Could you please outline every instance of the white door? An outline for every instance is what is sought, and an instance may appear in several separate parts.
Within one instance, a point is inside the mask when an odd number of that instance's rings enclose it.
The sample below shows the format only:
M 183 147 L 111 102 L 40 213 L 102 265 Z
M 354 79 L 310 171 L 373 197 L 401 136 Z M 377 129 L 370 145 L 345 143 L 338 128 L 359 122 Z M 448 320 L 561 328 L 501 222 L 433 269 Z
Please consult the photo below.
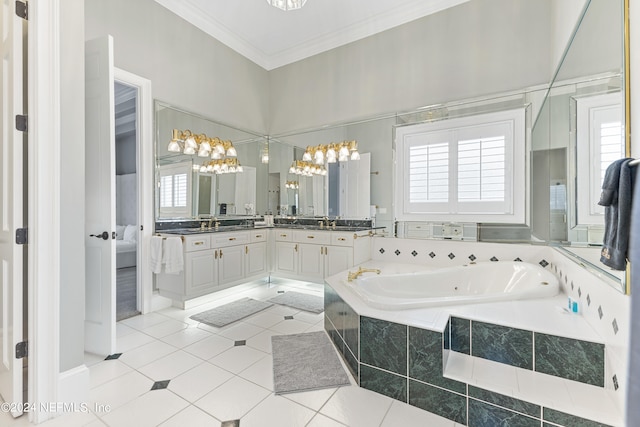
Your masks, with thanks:
M 88 41 L 85 45 L 85 211 L 86 218 L 85 233 L 86 266 L 85 323 L 85 350 L 96 354 L 107 355 L 115 353 L 115 268 L 115 162 L 114 111 L 113 44 L 111 36 Z
M 23 157 L 24 137 L 22 132 L 15 130 L 15 114 L 24 114 L 22 101 L 23 97 L 23 20 L 15 15 L 15 0 L 3 0 L 0 15 L 3 28 L 2 35 L 2 99 L 2 122 L 1 126 L 2 144 L 0 151 L 1 166 L 0 173 L 0 194 L 2 205 L 0 212 L 0 276 L 2 280 L 2 287 L 0 295 L 0 394 L 5 402 L 16 403 L 11 406 L 12 415 L 16 417 L 22 414 L 21 408 L 23 401 L 23 360 L 15 357 L 15 345 L 23 340 L 23 246 L 17 245 L 15 239 L 16 229 L 25 226 L 23 204 Z

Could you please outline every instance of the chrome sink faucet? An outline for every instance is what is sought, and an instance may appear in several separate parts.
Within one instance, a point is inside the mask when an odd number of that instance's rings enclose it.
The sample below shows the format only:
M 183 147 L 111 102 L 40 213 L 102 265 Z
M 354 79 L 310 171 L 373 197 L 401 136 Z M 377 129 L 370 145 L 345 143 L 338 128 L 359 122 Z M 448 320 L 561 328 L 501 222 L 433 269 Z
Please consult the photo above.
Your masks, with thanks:
M 357 271 L 353 272 L 349 271 L 347 280 L 350 282 L 356 279 L 361 275 L 366 272 L 373 272 L 379 275 L 382 271 L 379 269 L 370 269 L 359 267 Z

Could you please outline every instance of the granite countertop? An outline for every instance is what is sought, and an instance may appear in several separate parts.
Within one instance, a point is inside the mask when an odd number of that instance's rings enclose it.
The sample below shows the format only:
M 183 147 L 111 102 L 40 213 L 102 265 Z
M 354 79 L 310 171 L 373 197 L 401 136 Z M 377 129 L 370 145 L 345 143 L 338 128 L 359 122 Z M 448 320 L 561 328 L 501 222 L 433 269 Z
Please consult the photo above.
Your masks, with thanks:
M 259 229 L 266 229 L 273 228 L 282 229 L 324 231 L 347 232 L 351 232 L 374 231 L 378 229 L 382 229 L 385 227 L 357 227 L 349 226 L 323 227 L 322 228 L 316 225 L 282 224 L 277 224 L 273 226 L 251 226 L 243 225 L 219 226 L 217 229 L 213 228 L 209 229 L 195 228 L 181 228 L 166 230 L 160 230 L 156 232 L 167 234 L 189 235 L 194 234 L 214 233 L 234 231 L 239 231 Z

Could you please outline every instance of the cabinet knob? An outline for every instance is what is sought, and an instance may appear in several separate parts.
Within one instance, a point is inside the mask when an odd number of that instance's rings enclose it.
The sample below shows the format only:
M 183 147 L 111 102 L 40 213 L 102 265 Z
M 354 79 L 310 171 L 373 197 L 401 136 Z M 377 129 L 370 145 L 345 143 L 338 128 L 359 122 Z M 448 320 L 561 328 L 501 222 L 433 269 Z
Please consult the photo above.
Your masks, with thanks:
M 336 240 L 342 241 L 346 241 L 346 238 L 342 237 L 340 237 Z
M 308 235 L 307 237 L 308 239 L 312 239 L 316 237 L 312 235 Z
M 222 258 L 223 256 L 223 252 L 221 248 L 219 252 L 219 257 Z
M 248 254 L 248 246 L 245 246 L 245 254 Z
M 296 244 L 294 250 L 295 248 L 296 253 L 298 250 L 298 244 Z
M 195 244 L 193 245 L 198 246 L 202 245 L 205 243 L 202 241 L 198 241 L 193 243 Z
M 255 238 L 261 238 L 264 236 L 262 234 L 259 234 L 255 235 Z
M 287 237 L 287 234 L 281 234 L 280 237 Z
M 215 250 L 215 254 L 214 258 L 217 259 L 218 259 L 218 250 Z
M 234 237 L 232 237 L 227 239 L 230 241 L 233 241 L 237 239 Z

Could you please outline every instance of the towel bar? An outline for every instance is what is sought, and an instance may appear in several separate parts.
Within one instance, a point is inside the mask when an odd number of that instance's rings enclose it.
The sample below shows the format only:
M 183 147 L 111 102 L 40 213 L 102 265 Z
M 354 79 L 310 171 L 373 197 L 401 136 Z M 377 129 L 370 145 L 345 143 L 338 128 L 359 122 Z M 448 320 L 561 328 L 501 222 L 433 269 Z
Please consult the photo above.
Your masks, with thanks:
M 160 235 L 162 234 L 156 233 L 155 236 L 162 237 L 164 241 L 165 240 L 168 238 Z M 186 241 L 185 240 L 184 236 L 179 236 L 182 242 Z

